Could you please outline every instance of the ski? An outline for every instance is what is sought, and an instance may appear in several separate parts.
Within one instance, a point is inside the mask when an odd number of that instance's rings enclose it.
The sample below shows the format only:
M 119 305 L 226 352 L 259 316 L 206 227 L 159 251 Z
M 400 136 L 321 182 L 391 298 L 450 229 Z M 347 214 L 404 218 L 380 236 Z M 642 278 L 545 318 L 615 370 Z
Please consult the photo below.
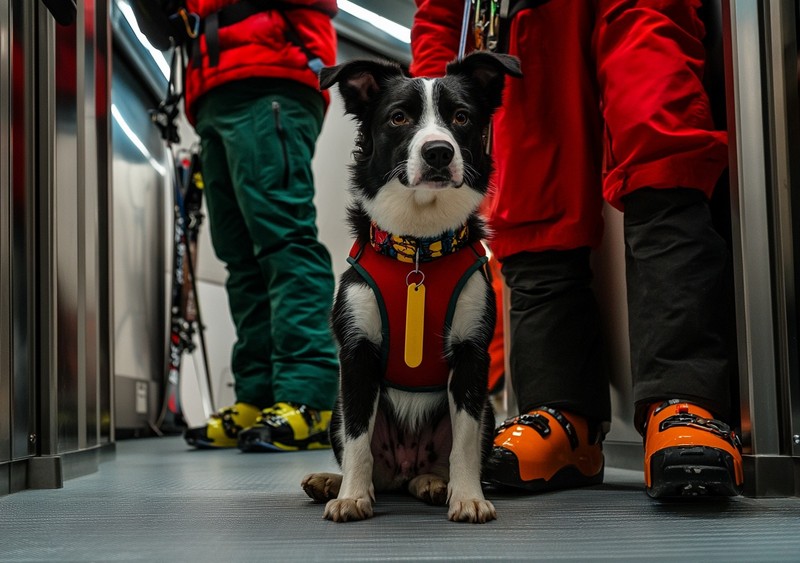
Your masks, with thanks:
M 181 369 L 184 355 L 196 352 L 195 335 L 199 337 L 205 378 L 199 378 L 205 414 L 210 415 L 213 411 L 213 405 L 206 347 L 198 299 L 195 273 L 199 230 L 203 220 L 202 207 L 203 184 L 198 154 L 181 151 L 174 159 L 173 204 L 173 249 L 168 348 L 164 399 L 157 427 L 164 433 L 181 433 L 186 427 L 180 394 Z
M 159 416 L 154 426 L 157 433 L 180 433 L 187 427 L 180 395 L 181 369 L 184 355 L 196 351 L 195 334 L 199 339 L 205 377 L 197 376 L 205 415 L 210 416 L 214 411 L 212 388 L 204 328 L 200 311 L 195 271 L 199 230 L 203 220 L 202 207 L 203 184 L 199 151 L 180 150 L 176 152 L 172 147 L 181 142 L 176 121 L 183 93 L 177 89 L 178 77 L 182 76 L 186 53 L 179 45 L 173 51 L 166 95 L 157 108 L 151 111 L 151 121 L 159 130 L 168 147 L 173 195 L 173 222 L 172 243 L 173 249 L 169 311 L 169 330 L 163 398 Z

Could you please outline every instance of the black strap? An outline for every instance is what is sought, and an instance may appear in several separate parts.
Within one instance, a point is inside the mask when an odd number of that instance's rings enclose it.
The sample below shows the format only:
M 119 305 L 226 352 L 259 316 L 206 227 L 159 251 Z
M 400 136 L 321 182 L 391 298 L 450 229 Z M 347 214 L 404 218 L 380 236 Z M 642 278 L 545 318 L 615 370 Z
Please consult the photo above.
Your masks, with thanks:
M 508 0 L 507 5 L 508 9 L 505 15 L 502 6 L 505 3 L 501 0 L 501 6 L 500 17 L 511 19 L 522 10 L 535 8 L 548 2 L 550 0 Z
M 207 23 L 211 15 L 215 15 L 219 23 L 218 27 L 226 27 L 240 22 L 252 16 L 269 9 L 265 3 L 246 0 L 229 5 L 206 17 L 201 23 L 200 32 L 205 34 L 209 32 Z
M 183 51 L 179 48 L 174 49 L 170 65 L 170 76 L 165 97 L 159 104 L 158 108 L 150 111 L 151 121 L 156 125 L 160 132 L 163 139 L 169 144 L 176 144 L 180 142 L 180 138 L 176 121 L 179 111 L 180 102 L 184 95 L 185 87 L 182 87 L 179 91 L 176 82 L 179 75 L 185 77 L 185 73 L 179 73 L 177 69 L 184 67 Z
M 218 31 L 220 26 L 220 12 L 215 12 L 206 17 L 203 23 L 204 30 L 206 37 L 207 48 L 210 68 L 219 65 L 220 48 Z
M 283 10 L 279 11 L 286 25 L 285 37 L 290 42 L 302 50 L 307 59 L 309 68 L 316 74 L 318 75 L 324 65 L 321 59 L 310 50 L 301 39 L 294 25 Z

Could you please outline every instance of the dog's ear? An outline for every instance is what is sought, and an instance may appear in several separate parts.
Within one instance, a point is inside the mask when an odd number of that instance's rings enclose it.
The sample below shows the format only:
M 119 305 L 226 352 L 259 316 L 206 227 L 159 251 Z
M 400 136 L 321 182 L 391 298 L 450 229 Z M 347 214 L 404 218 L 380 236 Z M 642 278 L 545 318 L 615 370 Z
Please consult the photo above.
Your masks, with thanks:
M 474 51 L 459 61 L 454 61 L 448 64 L 446 68 L 447 75 L 463 76 L 476 82 L 480 89 L 488 93 L 492 109 L 496 109 L 502 103 L 502 92 L 506 75 L 518 78 L 522 76 L 519 59 L 512 55 L 493 53 L 485 51 Z
M 345 103 L 346 112 L 358 116 L 382 88 L 386 80 L 393 77 L 405 76 L 399 64 L 386 61 L 362 60 L 357 60 L 340 65 L 323 68 L 320 73 L 320 89 L 325 90 L 337 83 Z

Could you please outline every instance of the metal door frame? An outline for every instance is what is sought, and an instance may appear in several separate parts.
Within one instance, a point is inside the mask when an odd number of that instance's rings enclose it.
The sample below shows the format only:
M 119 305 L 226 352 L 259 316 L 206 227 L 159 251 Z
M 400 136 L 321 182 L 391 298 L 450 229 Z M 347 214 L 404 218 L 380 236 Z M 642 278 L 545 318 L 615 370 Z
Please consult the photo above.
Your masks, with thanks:
M 797 54 L 797 41 L 794 31 L 794 8 L 790 2 L 727 0 L 723 5 L 723 23 L 731 168 L 731 200 L 734 235 L 734 254 L 742 426 L 744 448 L 746 494 L 753 496 L 783 496 L 799 494 L 798 471 L 800 448 L 798 385 L 797 313 L 792 215 L 791 187 L 798 182 L 796 151 L 797 132 L 790 123 L 797 118 L 797 110 L 789 101 L 797 102 L 797 83 L 789 80 L 792 53 Z
M 22 0 L 11 0 L 0 13 L 0 81 L 6 89 L 0 105 L 0 253 L 2 260 L 0 267 L 0 363 L 0 411 L 3 417 L 0 421 L 0 459 L 4 463 L 0 470 L 0 495 L 28 487 L 27 465 L 36 453 L 37 387 L 35 295 L 36 266 L 34 249 L 36 237 L 34 211 L 35 160 L 33 156 L 36 135 L 33 103 L 31 97 L 35 87 L 35 43 L 33 30 L 36 5 Z

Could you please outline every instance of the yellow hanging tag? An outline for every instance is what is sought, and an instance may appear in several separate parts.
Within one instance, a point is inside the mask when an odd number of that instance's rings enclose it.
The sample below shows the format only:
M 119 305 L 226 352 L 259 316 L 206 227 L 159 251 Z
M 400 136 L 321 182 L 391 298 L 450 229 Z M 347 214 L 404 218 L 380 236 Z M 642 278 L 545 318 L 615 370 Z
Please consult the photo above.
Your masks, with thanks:
M 412 368 L 418 367 L 422 363 L 423 345 L 425 300 L 425 285 L 412 283 L 408 285 L 407 294 L 405 345 L 404 359 L 406 364 Z

